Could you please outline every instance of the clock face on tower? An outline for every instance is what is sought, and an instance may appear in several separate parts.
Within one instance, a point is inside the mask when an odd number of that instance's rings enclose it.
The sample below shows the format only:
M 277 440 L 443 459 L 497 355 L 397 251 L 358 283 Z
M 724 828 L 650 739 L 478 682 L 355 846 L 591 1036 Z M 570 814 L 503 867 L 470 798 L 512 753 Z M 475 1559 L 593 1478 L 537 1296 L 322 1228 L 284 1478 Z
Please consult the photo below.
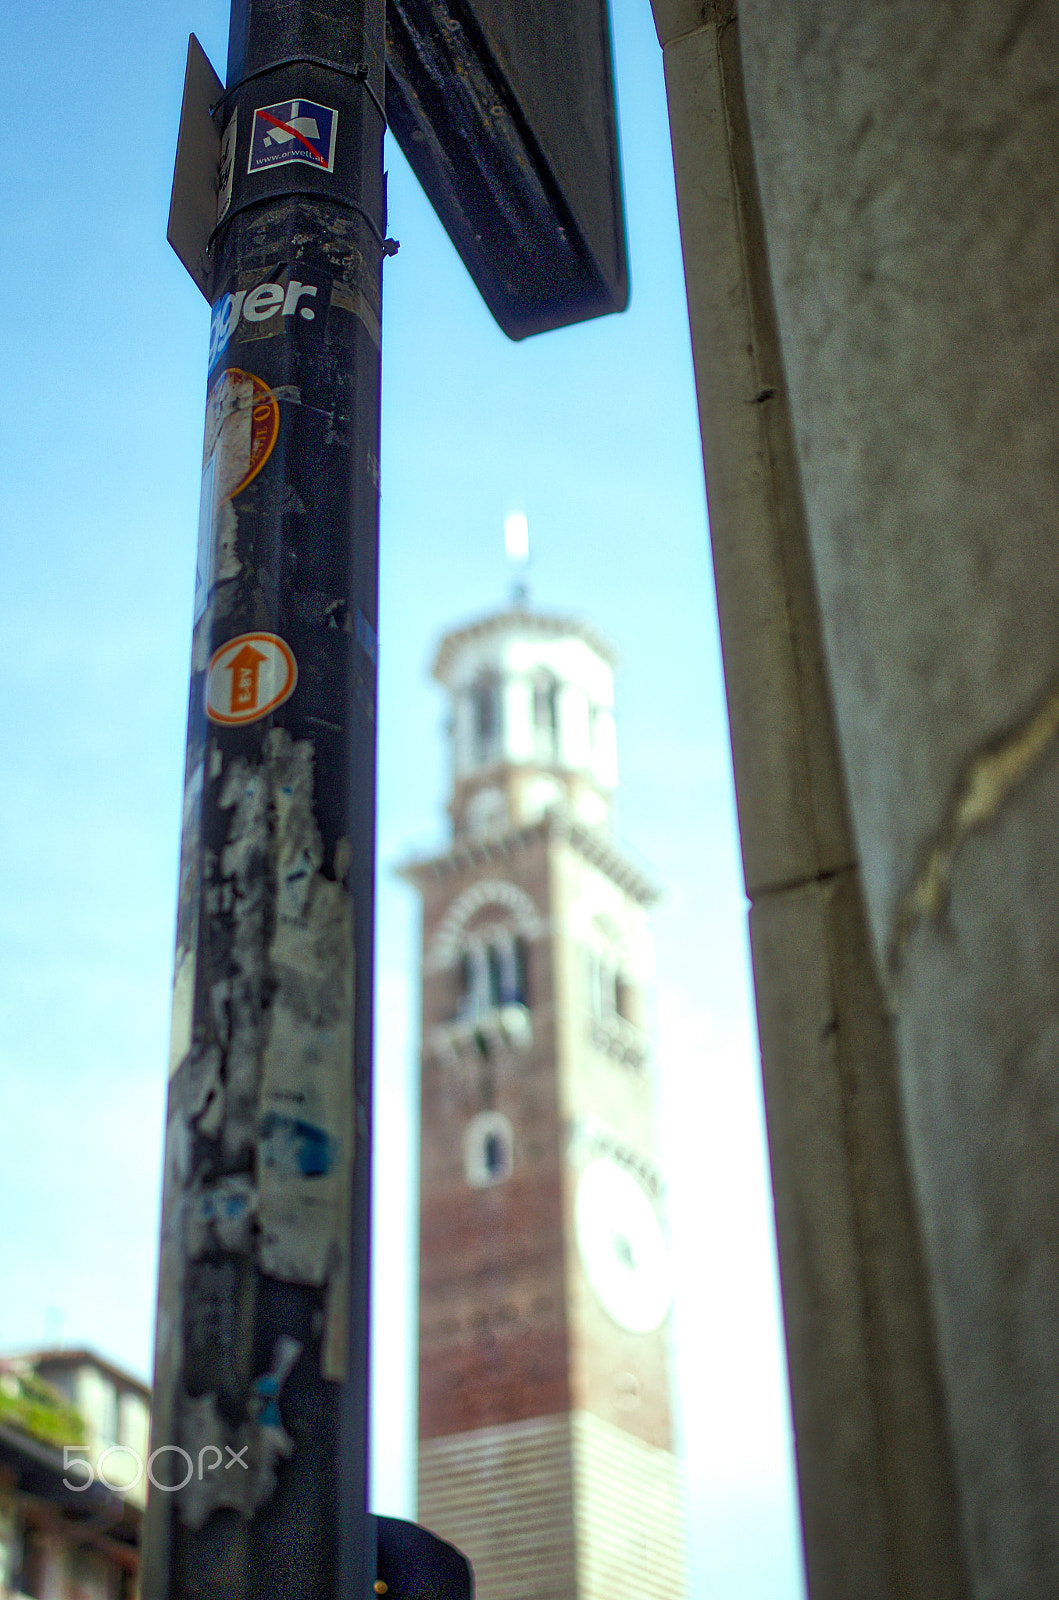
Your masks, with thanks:
M 606 1311 L 621 1326 L 631 1332 L 648 1333 L 660 1325 L 668 1312 L 673 1291 L 668 1245 L 653 1203 L 639 1182 L 628 1171 L 606 1157 L 596 1157 L 585 1166 L 578 1184 L 575 1213 L 576 1236 L 589 1283 Z

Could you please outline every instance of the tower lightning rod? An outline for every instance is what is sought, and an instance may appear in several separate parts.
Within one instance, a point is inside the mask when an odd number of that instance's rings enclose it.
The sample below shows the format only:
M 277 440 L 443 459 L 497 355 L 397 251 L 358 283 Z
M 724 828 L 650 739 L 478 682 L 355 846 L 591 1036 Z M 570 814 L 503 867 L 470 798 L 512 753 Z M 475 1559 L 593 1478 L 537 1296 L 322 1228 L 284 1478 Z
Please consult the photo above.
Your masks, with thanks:
M 528 521 L 524 512 L 512 512 L 505 518 L 504 531 L 505 553 L 515 572 L 522 568 L 522 575 L 515 576 L 512 586 L 512 604 L 517 607 L 524 607 L 529 601 L 529 586 L 525 575 L 530 559 Z

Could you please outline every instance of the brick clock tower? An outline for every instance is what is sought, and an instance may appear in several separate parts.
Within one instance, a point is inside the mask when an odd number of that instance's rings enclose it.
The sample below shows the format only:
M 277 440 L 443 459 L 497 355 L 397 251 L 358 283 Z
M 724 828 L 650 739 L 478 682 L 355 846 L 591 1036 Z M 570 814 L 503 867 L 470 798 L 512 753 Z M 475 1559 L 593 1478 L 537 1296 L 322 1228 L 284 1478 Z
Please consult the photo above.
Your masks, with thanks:
M 653 1086 L 646 1022 L 653 953 L 646 917 L 657 890 L 610 830 L 616 775 L 612 649 L 591 627 L 516 607 L 449 634 L 440 645 L 433 673 L 451 695 L 452 841 L 446 853 L 403 869 L 423 897 L 419 1423 L 419 1521 L 466 1552 L 475 1566 L 478 1600 L 683 1600 L 685 1596 L 681 1473 L 671 1437 L 669 1343 L 672 1282 L 653 1114 Z

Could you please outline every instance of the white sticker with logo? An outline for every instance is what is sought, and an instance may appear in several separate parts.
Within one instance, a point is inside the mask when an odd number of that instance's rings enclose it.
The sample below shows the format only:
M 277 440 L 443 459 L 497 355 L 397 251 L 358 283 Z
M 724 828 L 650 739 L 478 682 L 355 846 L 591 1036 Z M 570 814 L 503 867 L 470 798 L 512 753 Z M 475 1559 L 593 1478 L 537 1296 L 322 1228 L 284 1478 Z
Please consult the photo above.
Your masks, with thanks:
M 305 163 L 328 172 L 334 171 L 338 110 L 299 97 L 291 100 L 255 109 L 247 171 L 251 174 L 292 162 Z

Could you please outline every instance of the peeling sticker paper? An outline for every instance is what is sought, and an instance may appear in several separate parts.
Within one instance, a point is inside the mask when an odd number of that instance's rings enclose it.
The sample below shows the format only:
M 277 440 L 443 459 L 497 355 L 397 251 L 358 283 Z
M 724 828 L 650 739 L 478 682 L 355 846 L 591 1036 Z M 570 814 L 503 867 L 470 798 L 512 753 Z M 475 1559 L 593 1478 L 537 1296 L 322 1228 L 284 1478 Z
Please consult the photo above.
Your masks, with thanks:
M 273 451 L 279 431 L 279 406 L 275 395 L 260 378 L 234 367 L 221 372 L 210 390 L 207 401 L 200 502 L 194 609 L 194 623 L 204 614 L 212 584 L 237 576 L 239 568 L 234 556 L 235 517 L 230 502 L 257 476 Z
M 232 812 L 226 843 L 215 866 L 215 888 L 234 914 L 231 972 L 219 977 L 211 992 L 211 1004 L 225 1038 L 225 1114 L 222 1133 L 225 1161 L 233 1164 L 250 1158 L 255 1147 L 262 1036 L 269 979 L 267 966 L 269 905 L 265 871 L 269 849 L 271 801 L 268 771 L 261 766 L 238 758 L 226 767 L 218 803 L 221 810 Z
M 185 1400 L 183 1407 L 183 1458 L 197 1465 L 178 1491 L 181 1522 L 194 1529 L 201 1528 L 214 1510 L 221 1508 L 235 1509 L 248 1518 L 275 1493 L 277 1463 L 292 1456 L 295 1443 L 283 1427 L 279 1405 L 281 1391 L 303 1348 L 299 1341 L 285 1334 L 275 1341 L 271 1368 L 254 1380 L 247 1409 L 252 1415 L 235 1429 L 227 1424 L 219 1412 L 215 1393 Z
M 256 1210 L 256 1196 L 250 1178 L 237 1174 L 223 1178 L 190 1198 L 186 1220 L 186 1240 L 188 1257 L 193 1259 L 217 1251 L 242 1254 L 248 1253 L 252 1244 L 252 1226 Z
M 171 1076 L 181 1064 L 191 1047 L 192 1036 L 202 862 L 201 819 L 204 773 L 203 763 L 198 759 L 186 774 L 183 811 L 171 1025 L 169 1071 Z
M 279 409 L 275 395 L 263 380 L 238 368 L 228 368 L 218 376 L 208 395 L 204 444 L 204 462 L 214 456 L 218 463 L 216 497 L 230 499 L 240 493 L 262 469 L 274 448 L 279 428 Z
M 288 1281 L 329 1287 L 324 1346 L 325 1376 L 341 1376 L 345 1358 L 344 1287 L 348 1270 L 353 1142 L 353 933 L 351 901 L 347 889 L 322 874 L 323 851 L 313 812 L 313 753 L 310 741 L 293 742 L 285 730 L 273 730 L 267 742 L 272 780 L 277 882 L 276 921 L 269 958 L 274 991 L 264 1057 L 257 1140 L 258 1206 L 258 1261 L 264 1273 Z
M 182 1056 L 171 1090 L 162 1249 L 163 1297 L 159 1310 L 160 1349 L 181 1386 L 155 1426 L 171 1454 L 164 1469 L 180 1521 L 196 1529 L 225 1506 L 249 1518 L 273 1495 L 282 1464 L 296 1448 L 283 1425 L 283 1384 L 303 1353 L 299 1340 L 277 1333 L 266 1372 L 246 1372 L 241 1318 L 253 1315 L 248 1293 L 258 1275 L 311 1288 L 322 1313 L 313 1323 L 321 1376 L 332 1382 L 347 1378 L 352 1175 L 355 1152 L 353 907 L 345 879 L 353 857 L 347 838 L 325 849 L 316 818 L 314 744 L 275 727 L 265 734 L 258 757 L 235 756 L 218 766 L 207 747 L 189 784 L 189 803 L 201 799 L 204 769 L 220 784 L 215 804 L 224 820 L 223 841 L 201 852 L 201 914 L 230 920 L 230 940 L 197 1003 L 198 1028 Z
M 224 130 L 221 142 L 218 184 L 218 198 L 217 223 L 221 223 L 229 208 L 233 192 L 234 158 L 237 140 L 238 110 L 236 109 Z

